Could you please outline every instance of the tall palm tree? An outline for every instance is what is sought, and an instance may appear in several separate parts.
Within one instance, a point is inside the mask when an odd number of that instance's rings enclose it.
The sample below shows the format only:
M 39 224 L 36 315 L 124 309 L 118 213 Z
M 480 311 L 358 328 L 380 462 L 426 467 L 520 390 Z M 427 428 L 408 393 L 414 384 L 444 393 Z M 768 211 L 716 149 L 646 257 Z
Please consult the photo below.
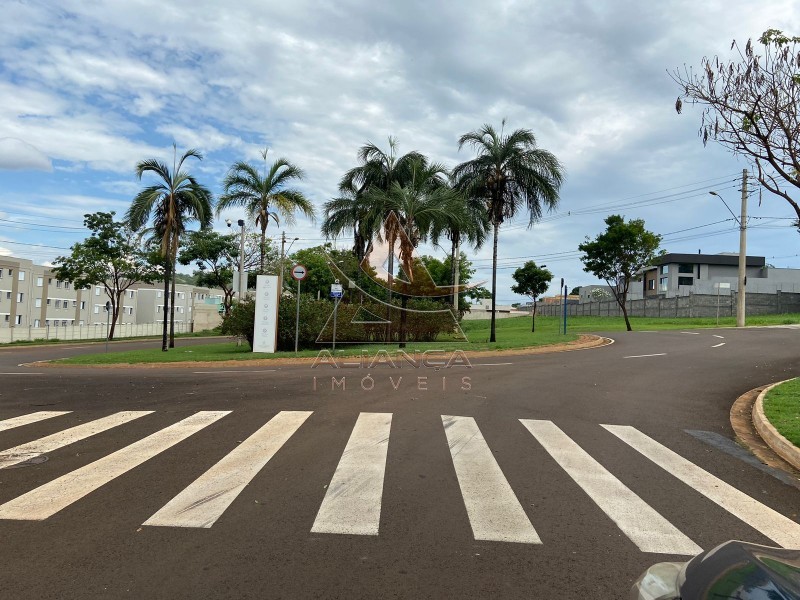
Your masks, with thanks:
M 141 180 L 144 174 L 150 172 L 158 178 L 158 182 L 143 189 L 133 200 L 126 217 L 132 229 L 141 230 L 152 217 L 154 230 L 160 239 L 160 255 L 164 262 L 164 315 L 162 345 L 162 351 L 167 351 L 168 339 L 167 311 L 171 308 L 170 317 L 171 329 L 170 346 L 174 348 L 174 271 L 180 235 L 185 231 L 189 221 L 196 220 L 203 228 L 210 225 L 212 218 L 212 207 L 213 197 L 210 191 L 183 169 L 184 162 L 191 157 L 202 160 L 202 156 L 197 150 L 189 149 L 178 160 L 176 147 L 173 143 L 174 157 L 172 169 L 157 159 L 142 160 L 136 167 L 137 177 Z M 173 297 L 170 303 L 170 284 L 171 280 L 173 284 Z
M 321 229 L 322 234 L 327 238 L 337 237 L 347 230 L 353 230 L 353 252 L 359 263 L 363 260 L 372 234 L 366 230 L 366 219 L 369 212 L 369 204 L 365 200 L 365 195 L 360 193 L 351 185 L 341 186 L 339 196 L 328 201 L 324 205 L 324 211 L 325 215 Z
M 461 251 L 461 244 L 465 242 L 476 250 L 480 249 L 484 243 L 490 227 L 488 216 L 483 200 L 473 197 L 464 195 L 458 191 L 459 187 L 456 183 L 451 181 L 450 185 L 456 193 L 446 220 L 439 228 L 434 228 L 431 232 L 431 240 L 434 245 L 440 246 L 442 237 L 446 237 L 450 242 L 451 277 L 450 281 L 454 287 L 452 304 L 458 311 L 458 295 L 457 291 L 459 266 L 459 259 Z
M 399 240 L 399 257 L 404 271 L 409 279 L 413 278 L 413 253 L 415 248 L 435 230 L 441 230 L 447 222 L 452 222 L 460 198 L 446 183 L 447 170 L 441 165 L 436 163 L 429 164 L 425 157 L 417 156 L 409 162 L 408 180 L 405 184 L 395 181 L 388 190 L 374 189 L 367 194 L 367 201 L 372 206 L 367 219 L 368 227 L 375 231 L 378 239 L 387 241 L 390 249 L 394 248 L 396 240 Z M 406 310 L 401 311 L 400 336 L 401 347 L 405 342 Z M 393 274 L 392 251 L 389 256 L 389 290 L 391 295 Z M 404 309 L 407 304 L 408 294 L 401 294 L 401 302 Z M 401 228 L 405 234 L 401 236 Z
M 286 187 L 293 180 L 302 180 L 305 176 L 304 171 L 284 158 L 279 158 L 271 166 L 267 164 L 267 148 L 261 154 L 264 159 L 264 176 L 260 175 L 257 169 L 248 163 L 241 161 L 234 164 L 230 169 L 223 183 L 224 193 L 220 198 L 217 207 L 217 214 L 231 207 L 244 207 L 261 231 L 260 270 L 263 274 L 266 248 L 266 232 L 269 219 L 273 219 L 277 225 L 279 215 L 283 217 L 285 223 L 294 224 L 294 212 L 299 211 L 313 221 L 315 217 L 314 207 L 304 194 L 298 190 Z
M 521 209 L 528 212 L 530 228 L 541 217 L 544 208 L 551 210 L 557 206 L 559 199 L 559 191 L 564 179 L 564 167 L 550 151 L 538 148 L 533 132 L 527 129 L 518 129 L 507 135 L 503 132 L 505 120 L 499 133 L 488 123 L 479 129 L 462 135 L 459 141 L 459 150 L 467 144 L 477 152 L 476 158 L 457 165 L 453 171 L 453 177 L 466 195 L 484 202 L 493 231 L 492 293 L 492 306 L 490 342 L 496 342 L 495 320 L 497 255 L 499 228 L 504 221 L 514 217 Z

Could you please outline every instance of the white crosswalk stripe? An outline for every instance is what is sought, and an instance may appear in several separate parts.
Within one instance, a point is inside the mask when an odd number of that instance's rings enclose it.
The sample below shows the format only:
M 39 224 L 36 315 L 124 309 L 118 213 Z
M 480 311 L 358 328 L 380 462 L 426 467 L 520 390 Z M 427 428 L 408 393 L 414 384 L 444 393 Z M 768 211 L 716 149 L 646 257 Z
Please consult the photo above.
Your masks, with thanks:
M 747 495 L 701 468 L 634 428 L 629 426 L 611 425 L 601 425 L 607 430 L 660 467 L 783 547 L 790 548 L 800 547 L 800 525 Z
M 9 467 L 77 442 L 131 421 L 152 413 L 154 411 L 126 411 L 117 413 L 70 428 L 22 445 L 0 452 L 0 469 Z
M 611 519 L 640 550 L 653 553 L 687 555 L 696 555 L 703 550 L 699 547 L 595 460 L 551 421 L 520 419 L 522 423 L 545 449 L 567 473 Z
M 695 555 L 703 550 L 613 474 L 614 466 L 607 469 L 551 420 L 519 419 L 521 423 L 556 463 L 642 552 L 676 555 Z M 281 411 L 213 465 L 144 522 L 149 526 L 193 528 L 210 528 L 226 513 L 244 490 L 293 436 L 315 435 L 306 423 L 312 411 Z M 312 524 L 311 533 L 378 536 L 392 422 L 392 413 L 361 413 L 357 418 Z M 441 419 L 468 521 L 475 540 L 535 544 L 543 543 L 473 418 L 443 415 Z M 201 411 L 149 435 L 102 458 L 40 486 L 0 505 L 0 519 L 34 521 L 47 519 L 101 487 L 221 419 L 232 411 Z M 629 425 L 601 425 L 606 430 L 686 485 L 687 494 L 692 488 L 783 547 L 800 547 L 800 524 L 748 496 Z M 70 445 L 152 413 L 154 411 L 128 411 L 93 420 L 0 452 L 0 469 Z M 5 430 L 36 423 L 68 412 L 43 411 L 0 421 Z M 680 493 L 673 487 L 670 497 L 676 499 Z M 689 532 L 702 538 L 705 532 Z M 548 515 L 533 515 L 544 520 Z
M 30 424 L 55 417 L 67 414 L 72 411 L 40 411 L 38 412 L 32 413 L 0 421 L 0 432 L 14 428 Z
M 96 461 L 41 486 L 0 506 L 0 519 L 27 520 L 43 520 L 53 515 L 107 483 L 192 435 L 230 413 L 230 411 L 202 411 Z
M 483 540 L 540 544 L 541 540 L 529 520 L 483 437 L 474 419 L 470 417 L 442 416 L 443 423 L 457 477 L 475 540 Z
M 352 432 L 326 493 L 312 528 L 311 532 L 364 535 L 378 535 L 385 470 L 392 417 L 392 413 L 361 413 Z
M 280 413 L 243 442 L 144 523 L 153 526 L 196 527 L 208 528 L 213 525 L 247 485 L 306 420 L 313 413 L 307 412 L 284 411 Z

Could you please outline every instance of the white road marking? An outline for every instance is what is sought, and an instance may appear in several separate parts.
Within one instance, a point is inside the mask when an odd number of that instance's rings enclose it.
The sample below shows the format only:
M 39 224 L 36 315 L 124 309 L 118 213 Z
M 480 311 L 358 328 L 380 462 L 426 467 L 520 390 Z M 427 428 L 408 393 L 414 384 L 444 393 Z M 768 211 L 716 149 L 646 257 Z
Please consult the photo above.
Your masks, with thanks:
M 615 425 L 601 425 L 607 430 L 660 467 L 697 491 L 767 537 L 786 548 L 800 547 L 800 525 L 747 495 L 701 468 L 632 427 Z
M 520 419 L 522 423 L 553 458 L 642 552 L 695 556 L 703 550 L 676 528 L 666 519 L 627 487 L 586 452 L 551 421 Z
M 282 411 L 240 444 L 146 521 L 144 525 L 159 526 L 210 528 L 221 516 L 247 485 L 313 412 Z
M 0 519 L 25 520 L 43 520 L 53 515 L 109 482 L 148 460 L 230 413 L 230 411 L 202 411 L 98 460 L 39 487 L 0 506 Z
M 724 336 L 719 335 L 715 334 L 713 334 L 713 338 L 714 337 L 721 339 L 724 339 Z
M 664 356 L 667 354 L 665 353 L 659 353 L 655 354 L 637 355 L 628 356 L 624 356 L 623 358 L 625 359 L 632 358 L 653 357 L 660 356 Z
M 311 530 L 315 533 L 330 533 L 360 535 L 378 535 L 385 470 L 392 417 L 392 413 L 361 413 L 358 418 L 326 493 Z
M 470 417 L 442 416 L 444 426 L 455 470 L 475 540 L 483 540 L 540 544 L 541 540 L 531 523 L 484 439 L 474 419 Z
M 0 469 L 15 465 L 40 455 L 45 454 L 95 435 L 144 416 L 151 414 L 154 411 L 127 411 L 117 413 L 70 428 L 36 440 L 0 452 Z
M 723 342 L 712 346 L 712 348 L 717 348 L 725 345 L 727 343 Z
M 41 421 L 50 418 L 67 414 L 72 411 L 40 411 L 38 412 L 32 413 L 0 421 L 0 431 L 3 431 Z
M 689 332 L 683 331 L 679 333 L 685 334 L 696 335 L 700 335 L 700 333 L 698 332 Z
M 512 365 L 515 363 L 508 362 L 504 362 L 502 363 L 473 363 L 472 366 L 499 366 Z

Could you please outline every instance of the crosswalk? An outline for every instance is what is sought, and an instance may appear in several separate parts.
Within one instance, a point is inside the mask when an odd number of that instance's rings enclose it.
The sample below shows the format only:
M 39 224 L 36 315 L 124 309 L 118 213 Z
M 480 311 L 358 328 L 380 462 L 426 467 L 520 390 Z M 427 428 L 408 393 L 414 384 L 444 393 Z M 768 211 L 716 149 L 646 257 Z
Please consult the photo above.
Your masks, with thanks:
M 638 549 L 647 553 L 694 555 L 703 550 L 690 535 L 669 521 L 550 420 L 520 419 L 517 424 L 530 434 L 531 444 L 538 444 L 555 463 Z M 441 424 L 467 519 L 474 540 L 523 544 L 546 544 L 534 527 L 541 515 L 532 515 L 523 506 L 473 417 L 442 415 Z M 189 484 L 142 524 L 149 527 L 210 529 L 232 506 L 237 498 L 292 437 L 310 434 L 307 423 L 313 411 L 280 411 Z M 392 474 L 387 459 L 392 437 L 392 413 L 362 413 L 356 418 L 309 533 L 367 536 L 379 536 L 385 479 Z M 127 473 L 229 416 L 232 411 L 199 411 L 106 455 L 0 504 L 0 521 L 44 521 Z M 600 425 L 597 432 L 614 437 L 665 472 L 783 547 L 800 547 L 800 524 L 733 487 L 630 425 Z M 99 418 L 0 451 L 0 470 L 17 465 L 22 461 L 80 443 L 105 431 L 118 430 L 154 411 L 123 411 Z M 70 413 L 44 411 L 0 420 L 0 449 L 5 431 L 15 428 L 17 437 L 34 424 L 57 419 Z M 17 473 L 3 474 L 6 483 Z

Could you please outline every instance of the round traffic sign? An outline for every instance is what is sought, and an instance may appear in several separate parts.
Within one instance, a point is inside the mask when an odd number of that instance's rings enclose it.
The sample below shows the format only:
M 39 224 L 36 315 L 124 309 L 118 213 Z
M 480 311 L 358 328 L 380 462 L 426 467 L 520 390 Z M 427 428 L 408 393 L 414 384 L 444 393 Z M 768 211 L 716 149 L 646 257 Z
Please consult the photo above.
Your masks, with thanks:
M 307 268 L 303 265 L 297 264 L 293 266 L 291 274 L 294 279 L 299 281 L 305 279 L 308 273 Z

